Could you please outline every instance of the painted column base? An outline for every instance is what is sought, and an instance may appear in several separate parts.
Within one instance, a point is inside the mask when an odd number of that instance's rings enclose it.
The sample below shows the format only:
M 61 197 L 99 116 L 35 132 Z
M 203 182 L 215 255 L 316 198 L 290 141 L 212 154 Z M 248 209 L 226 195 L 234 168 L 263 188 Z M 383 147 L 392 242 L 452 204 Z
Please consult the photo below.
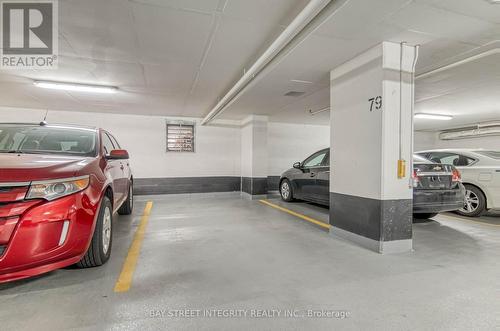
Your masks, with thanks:
M 266 177 L 261 178 L 251 177 L 241 177 L 241 189 L 242 193 L 246 193 L 253 196 L 256 195 L 267 195 L 268 189 L 268 178 Z
M 257 200 L 266 199 L 270 197 L 266 194 L 253 195 L 245 192 L 241 192 L 241 196 L 243 199 L 252 200 Z
M 394 253 L 407 252 L 412 250 L 412 226 L 413 216 L 412 199 L 386 200 L 373 199 L 331 192 L 330 195 L 330 225 L 332 226 L 331 233 L 337 236 L 354 242 L 364 247 L 380 253 Z
M 412 239 L 396 240 L 387 242 L 375 240 L 338 228 L 332 226 L 329 231 L 332 236 L 350 241 L 360 246 L 368 249 L 378 253 L 385 254 L 404 253 L 413 251 L 413 243 Z

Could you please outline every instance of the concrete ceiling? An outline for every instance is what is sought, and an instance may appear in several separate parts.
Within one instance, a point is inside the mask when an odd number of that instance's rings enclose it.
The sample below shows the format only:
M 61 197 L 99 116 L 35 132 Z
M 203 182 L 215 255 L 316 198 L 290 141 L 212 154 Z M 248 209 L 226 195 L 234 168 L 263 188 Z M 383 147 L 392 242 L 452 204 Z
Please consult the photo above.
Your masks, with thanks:
M 305 0 L 80 0 L 59 0 L 60 24 L 59 31 L 60 57 L 59 70 L 0 72 L 0 106 L 175 116 L 204 116 L 263 51 L 283 30 L 309 1 Z M 423 73 L 494 46 L 500 37 L 500 5 L 495 5 L 486 0 L 352 0 L 303 42 L 271 72 L 229 108 L 221 118 L 238 119 L 252 113 L 270 115 L 272 121 L 328 124 L 328 111 L 311 117 L 307 111 L 323 108 L 329 104 L 328 74 L 331 69 L 384 40 L 422 45 L 417 71 Z M 500 118 L 498 94 L 499 78 L 499 55 L 493 55 L 417 80 L 417 111 L 453 114 L 456 118 L 449 122 L 418 121 L 417 128 L 428 129 L 459 125 L 474 121 Z M 34 79 L 40 79 L 119 86 L 120 92 L 113 95 L 99 95 L 37 89 L 32 83 Z M 288 97 L 283 95 L 291 90 L 305 92 L 301 97 Z M 291 82 L 300 79 L 311 83 Z
M 480 49 L 476 57 L 446 70 L 436 72 L 417 79 L 416 112 L 442 114 L 455 116 L 453 120 L 444 122 L 429 120 L 416 120 L 417 127 L 422 130 L 431 130 L 456 127 L 474 123 L 496 120 L 500 120 L 500 42 Z
M 262 51 L 307 4 L 306 0 L 99 0 L 59 0 L 59 70 L 0 71 L 0 106 L 139 114 L 150 115 L 203 116 L 219 97 L 241 75 L 244 68 L 249 66 Z M 33 86 L 33 79 L 118 86 L 121 92 L 113 95 L 100 95 L 85 93 L 72 93 L 42 89 Z
M 312 116 L 308 114 L 308 109 L 321 109 L 329 105 L 329 71 L 367 49 L 385 40 L 397 42 L 405 41 L 411 44 L 421 44 L 420 55 L 417 67 L 417 74 L 424 73 L 456 61 L 460 58 L 469 56 L 500 46 L 500 5 L 493 5 L 486 1 L 468 0 L 435 1 L 431 0 L 411 1 L 406 0 L 375 1 L 352 0 L 305 41 L 274 70 L 234 104 L 222 117 L 237 118 L 247 113 L 270 114 L 275 121 L 300 122 L 306 121 L 319 124 L 329 123 L 329 112 Z M 418 80 L 416 88 L 417 111 L 450 114 L 455 116 L 454 121 L 442 121 L 416 120 L 416 129 L 434 129 L 455 126 L 480 120 L 500 119 L 499 95 L 498 91 L 500 63 L 497 56 L 492 56 Z M 302 96 L 296 98 L 283 96 L 290 90 L 307 92 Z M 310 81 L 314 84 L 293 84 L 292 79 Z M 436 94 L 437 82 L 441 91 Z

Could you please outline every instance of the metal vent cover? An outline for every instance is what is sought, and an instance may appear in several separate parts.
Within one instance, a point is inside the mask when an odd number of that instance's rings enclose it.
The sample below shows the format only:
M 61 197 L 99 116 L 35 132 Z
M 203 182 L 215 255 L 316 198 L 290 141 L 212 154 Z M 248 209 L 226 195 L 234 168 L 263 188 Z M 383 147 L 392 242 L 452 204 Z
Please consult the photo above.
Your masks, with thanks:
M 302 95 L 306 93 L 305 92 L 299 91 L 290 91 L 286 93 L 285 92 L 284 96 L 288 96 L 297 97 Z
M 195 152 L 195 123 L 189 122 L 173 122 L 167 121 L 166 127 L 167 147 L 167 152 Z

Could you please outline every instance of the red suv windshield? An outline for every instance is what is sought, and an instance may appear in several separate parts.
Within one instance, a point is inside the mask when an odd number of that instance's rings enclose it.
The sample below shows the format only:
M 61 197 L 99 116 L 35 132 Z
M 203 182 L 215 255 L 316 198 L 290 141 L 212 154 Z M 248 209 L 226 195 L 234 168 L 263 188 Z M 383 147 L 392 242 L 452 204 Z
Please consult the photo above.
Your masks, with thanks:
M 90 129 L 53 126 L 24 125 L 6 124 L 0 124 L 0 153 L 49 154 L 83 156 L 96 156 L 96 151 L 97 135 L 96 130 Z

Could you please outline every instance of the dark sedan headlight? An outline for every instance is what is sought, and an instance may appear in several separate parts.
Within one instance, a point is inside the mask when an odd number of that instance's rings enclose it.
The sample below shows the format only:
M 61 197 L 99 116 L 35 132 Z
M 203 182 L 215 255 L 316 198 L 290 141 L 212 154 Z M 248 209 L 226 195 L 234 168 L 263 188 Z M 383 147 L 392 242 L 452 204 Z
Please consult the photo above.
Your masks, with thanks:
M 26 196 L 26 199 L 45 199 L 50 201 L 72 194 L 76 193 L 85 189 L 88 187 L 90 179 L 88 175 L 86 176 L 76 177 L 64 179 L 53 180 L 32 182 L 29 190 Z

